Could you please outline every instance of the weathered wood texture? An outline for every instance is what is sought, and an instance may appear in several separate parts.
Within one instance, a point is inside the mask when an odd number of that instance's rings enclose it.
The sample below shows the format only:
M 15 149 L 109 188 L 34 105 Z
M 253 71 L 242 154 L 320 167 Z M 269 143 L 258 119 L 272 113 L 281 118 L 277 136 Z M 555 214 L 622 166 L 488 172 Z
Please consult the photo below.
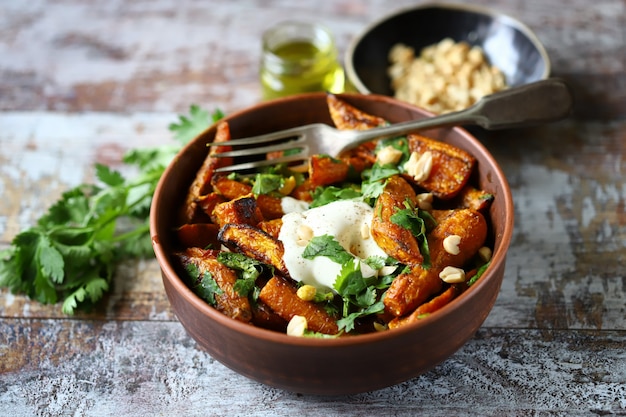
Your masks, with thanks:
M 178 323 L 160 322 L 72 321 L 16 319 L 0 322 L 0 341 L 24 350 L 21 361 L 1 364 L 0 394 L 5 410 L 19 410 L 17 416 L 46 415 L 75 415 L 88 416 L 115 415 L 290 416 L 294 414 L 325 417 L 335 415 L 364 416 L 466 415 L 495 416 L 546 415 L 581 416 L 623 413 L 626 403 L 624 332 L 606 332 L 598 333 L 557 331 L 546 341 L 537 330 L 481 329 L 472 340 L 447 361 L 423 376 L 389 388 L 370 393 L 341 397 L 311 397 L 270 388 L 239 376 L 196 348 Z
M 355 396 L 336 398 L 307 397 L 272 389 L 250 381 L 216 363 L 187 336 L 168 306 L 155 260 L 120 265 L 113 290 L 96 311 L 71 318 L 63 316 L 59 306 L 43 306 L 0 289 L 0 414 L 17 416 L 106 415 L 398 415 L 626 415 L 626 5 L 623 0 L 494 0 L 477 2 L 520 18 L 536 31 L 550 53 L 554 74 L 566 78 L 574 87 L 578 102 L 573 120 L 538 128 L 478 135 L 507 173 L 516 205 L 516 229 L 503 286 L 492 313 L 474 339 L 450 359 L 423 376 L 391 388 Z M 279 0 L 251 1 L 121 1 L 95 2 L 84 0 L 19 2 L 0 0 L 0 207 L 0 248 L 5 247 L 18 231 L 30 225 L 68 187 L 93 180 L 93 163 L 102 162 L 119 169 L 121 156 L 126 149 L 169 143 L 168 125 L 192 103 L 233 112 L 260 100 L 257 74 L 261 31 L 273 23 L 290 17 L 325 22 L 335 33 L 342 52 L 355 34 L 380 15 L 417 1 L 335 0 L 317 4 Z
M 288 18 L 320 21 L 328 25 L 335 34 L 342 54 L 351 39 L 369 23 L 394 10 L 419 3 L 415 0 L 325 1 L 323 7 L 314 3 L 285 0 L 205 1 L 183 0 L 177 1 L 159 0 L 147 2 L 116 0 L 101 2 L 78 0 L 63 2 L 40 0 L 27 3 L 3 0 L 1 10 L 4 17 L 0 32 L 0 87 L 0 110 L 105 111 L 184 111 L 190 103 L 221 107 L 227 111 L 243 108 L 258 101 L 260 91 L 257 80 L 261 32 L 272 24 Z M 535 30 L 547 49 L 552 61 L 554 74 L 568 78 L 576 88 L 584 103 L 581 107 L 587 117 L 609 118 L 626 115 L 626 73 L 624 69 L 623 48 L 625 41 L 626 14 L 623 0 L 601 0 L 591 3 L 585 0 L 484 0 L 473 3 L 492 7 L 519 19 Z

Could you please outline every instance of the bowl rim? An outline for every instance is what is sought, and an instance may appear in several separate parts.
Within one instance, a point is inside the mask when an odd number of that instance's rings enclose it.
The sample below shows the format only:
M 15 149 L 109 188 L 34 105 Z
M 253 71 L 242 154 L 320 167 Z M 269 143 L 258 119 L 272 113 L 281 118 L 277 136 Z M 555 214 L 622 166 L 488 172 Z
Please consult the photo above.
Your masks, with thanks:
M 544 71 L 541 75 L 540 79 L 547 79 L 551 72 L 551 64 L 549 56 L 545 47 L 533 30 L 527 25 L 521 21 L 505 13 L 483 6 L 471 4 L 452 3 L 442 2 L 431 2 L 413 6 L 403 7 L 384 16 L 370 23 L 356 36 L 350 41 L 344 55 L 344 64 L 347 77 L 357 91 L 363 94 L 373 94 L 365 85 L 358 75 L 354 66 L 353 58 L 356 48 L 367 34 L 377 27 L 385 22 L 405 13 L 425 9 L 441 9 L 462 11 L 489 16 L 495 19 L 499 19 L 503 21 L 508 25 L 516 28 L 528 38 L 540 54 L 545 65 Z
M 487 286 L 492 279 L 496 279 L 493 275 L 500 267 L 504 268 L 507 254 L 512 239 L 514 226 L 514 209 L 512 193 L 509 184 L 503 171 L 493 156 L 476 137 L 462 127 L 452 127 L 450 131 L 455 131 L 471 142 L 478 152 L 487 159 L 492 170 L 491 176 L 497 179 L 493 182 L 503 184 L 499 197 L 503 199 L 503 212 L 509 214 L 504 220 L 503 233 L 499 235 L 500 249 L 494 251 L 490 267 L 481 278 L 472 287 L 433 314 L 415 322 L 390 330 L 347 337 L 331 338 L 296 337 L 238 321 L 223 314 L 200 298 L 185 284 L 172 264 L 170 255 L 164 249 L 158 234 L 159 228 L 157 224 L 164 185 L 171 176 L 177 165 L 175 162 L 183 153 L 187 152 L 210 131 L 216 129 L 218 121 L 200 133 L 182 148 L 172 162 L 166 168 L 155 189 L 151 206 L 149 221 L 152 246 L 162 274 L 162 279 L 167 281 L 194 309 L 232 331 L 245 334 L 250 337 L 270 343 L 302 347 L 329 348 L 346 347 L 386 341 L 391 338 L 398 338 L 432 324 L 448 315 L 453 314 L 456 308 L 460 308 L 462 304 L 471 303 L 483 286 Z M 260 107 L 270 107 L 282 103 L 324 96 L 328 93 L 304 93 L 266 101 L 232 113 L 220 120 L 227 121 L 256 110 Z M 357 93 L 343 93 L 336 96 L 362 96 L 420 112 L 427 116 L 432 114 L 421 108 L 388 96 L 373 94 L 365 95 Z

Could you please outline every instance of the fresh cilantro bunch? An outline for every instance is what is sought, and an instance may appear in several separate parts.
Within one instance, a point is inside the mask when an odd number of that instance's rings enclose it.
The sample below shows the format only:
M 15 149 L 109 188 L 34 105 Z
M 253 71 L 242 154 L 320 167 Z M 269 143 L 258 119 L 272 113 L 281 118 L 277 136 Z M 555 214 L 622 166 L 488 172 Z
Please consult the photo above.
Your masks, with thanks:
M 7 287 L 14 293 L 24 294 L 32 299 L 45 304 L 52 304 L 63 301 L 62 310 L 65 314 L 72 314 L 79 308 L 88 309 L 101 299 L 110 288 L 117 263 L 124 259 L 151 256 L 152 250 L 149 234 L 149 211 L 156 185 L 166 167 L 182 146 L 211 124 L 224 116 L 219 110 L 211 115 L 196 105 L 190 107 L 189 117 L 180 116 L 177 123 L 172 123 L 169 127 L 179 145 L 168 145 L 151 149 L 135 149 L 125 154 L 122 162 L 138 171 L 132 179 L 125 178 L 121 173 L 100 164 L 94 165 L 99 184 L 82 184 L 65 192 L 33 226 L 15 236 L 8 248 L 0 252 L 0 287 Z

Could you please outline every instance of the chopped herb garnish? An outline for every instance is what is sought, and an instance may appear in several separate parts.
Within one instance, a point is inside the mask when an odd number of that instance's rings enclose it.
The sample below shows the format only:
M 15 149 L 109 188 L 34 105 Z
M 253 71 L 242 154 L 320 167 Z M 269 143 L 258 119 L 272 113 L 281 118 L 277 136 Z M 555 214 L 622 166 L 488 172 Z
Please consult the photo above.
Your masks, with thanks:
M 256 174 L 256 175 L 252 189 L 252 193 L 257 196 L 263 194 L 270 194 L 277 191 L 283 187 L 285 180 L 283 176 L 276 174 L 260 174 Z
M 215 307 L 216 303 L 215 296 L 223 293 L 222 289 L 220 288 L 210 272 L 206 271 L 201 273 L 197 265 L 192 263 L 191 263 L 186 266 L 186 271 L 188 275 L 188 285 L 197 295 L 211 305 Z
M 490 262 L 488 262 L 478 268 L 476 273 L 470 279 L 467 283 L 468 287 L 474 284 L 482 275 L 488 268 L 490 264 Z
M 261 273 L 265 270 L 266 265 L 242 254 L 233 252 L 220 252 L 218 255 L 217 260 L 226 266 L 238 272 L 240 278 L 235 282 L 234 289 L 238 294 L 245 297 L 252 293 L 254 300 L 256 297 L 256 280 Z
M 414 208 L 408 200 L 404 202 L 406 208 L 395 212 L 390 218 L 391 222 L 400 226 L 410 231 L 417 240 L 423 259 L 423 267 L 427 269 L 430 268 L 430 254 L 426 234 L 435 225 L 435 221 L 427 211 Z
M 354 259 L 354 256 L 351 254 L 337 242 L 333 236 L 327 235 L 313 237 L 309 242 L 302 255 L 306 259 L 313 259 L 314 257 L 321 256 L 327 257 L 337 263 L 342 265 Z
M 313 201 L 310 204 L 310 208 L 313 208 L 325 205 L 335 201 L 352 199 L 361 197 L 361 193 L 355 189 L 350 187 L 342 188 L 335 186 L 329 186 L 325 187 L 317 187 L 312 194 Z

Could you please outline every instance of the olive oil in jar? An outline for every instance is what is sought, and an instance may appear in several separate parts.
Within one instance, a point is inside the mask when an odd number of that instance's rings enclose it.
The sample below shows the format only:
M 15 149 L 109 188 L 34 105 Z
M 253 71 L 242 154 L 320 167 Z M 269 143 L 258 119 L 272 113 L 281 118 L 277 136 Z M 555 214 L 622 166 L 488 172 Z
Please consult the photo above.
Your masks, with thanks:
M 271 99 L 304 92 L 326 91 L 334 93 L 344 92 L 344 72 L 338 60 L 338 53 L 332 35 L 327 29 L 320 25 L 297 22 L 284 22 L 266 31 L 263 36 L 263 52 L 261 62 L 260 76 L 264 99 Z

